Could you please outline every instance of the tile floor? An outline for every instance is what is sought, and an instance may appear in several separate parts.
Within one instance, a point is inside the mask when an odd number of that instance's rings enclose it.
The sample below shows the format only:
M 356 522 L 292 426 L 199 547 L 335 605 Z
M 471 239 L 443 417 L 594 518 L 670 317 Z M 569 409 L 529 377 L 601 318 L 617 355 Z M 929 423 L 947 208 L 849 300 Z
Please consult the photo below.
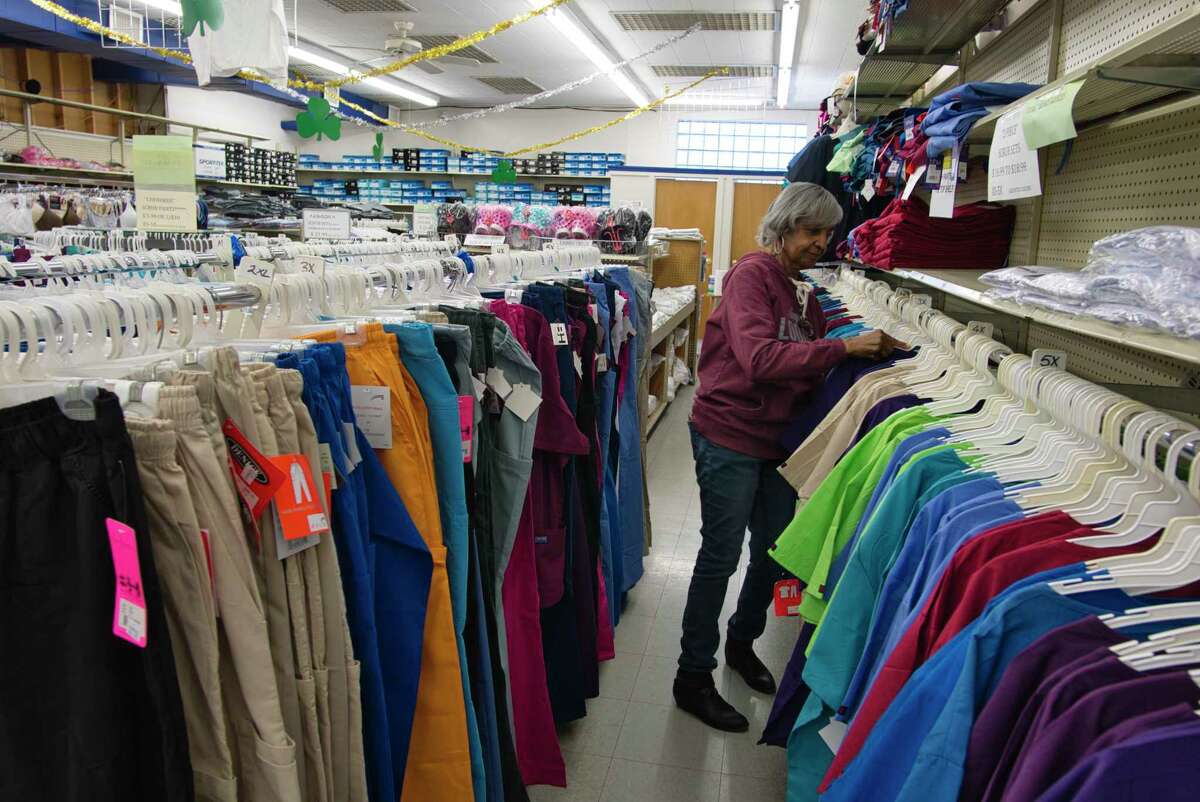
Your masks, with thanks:
M 756 745 L 773 699 L 749 690 L 742 680 L 722 665 L 714 675 L 723 695 L 751 720 L 748 733 L 726 734 L 709 728 L 674 706 L 671 691 L 678 654 L 682 615 L 691 570 L 699 544 L 700 509 L 687 425 L 693 390 L 685 388 L 666 413 L 648 442 L 648 474 L 654 544 L 645 562 L 645 576 L 629 594 L 616 635 L 616 658 L 600 666 L 600 698 L 588 702 L 588 717 L 558 730 L 567 768 L 568 788 L 531 787 L 532 802 L 777 802 L 785 799 L 786 759 L 783 749 Z M 779 679 L 789 657 L 799 628 L 794 619 L 769 618 L 767 629 L 755 649 Z M 744 551 L 741 566 L 729 586 L 721 624 L 732 613 L 748 556 Z

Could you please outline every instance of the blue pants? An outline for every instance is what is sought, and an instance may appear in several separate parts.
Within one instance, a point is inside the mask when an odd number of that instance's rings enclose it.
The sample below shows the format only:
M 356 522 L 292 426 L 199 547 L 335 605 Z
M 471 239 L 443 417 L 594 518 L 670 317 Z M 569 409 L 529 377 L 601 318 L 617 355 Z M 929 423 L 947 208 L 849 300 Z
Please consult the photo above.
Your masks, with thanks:
M 786 574 L 768 555 L 769 547 L 794 518 L 796 493 L 777 471 L 780 462 L 755 458 L 720 446 L 703 437 L 693 426 L 691 434 L 701 501 L 701 545 L 693 571 L 684 613 L 679 668 L 695 672 L 711 672 L 717 665 L 715 654 L 720 641 L 719 620 L 729 579 L 736 571 L 748 527 L 750 531 L 750 561 L 733 616 L 729 619 L 728 638 L 751 642 L 763 633 L 775 582 Z

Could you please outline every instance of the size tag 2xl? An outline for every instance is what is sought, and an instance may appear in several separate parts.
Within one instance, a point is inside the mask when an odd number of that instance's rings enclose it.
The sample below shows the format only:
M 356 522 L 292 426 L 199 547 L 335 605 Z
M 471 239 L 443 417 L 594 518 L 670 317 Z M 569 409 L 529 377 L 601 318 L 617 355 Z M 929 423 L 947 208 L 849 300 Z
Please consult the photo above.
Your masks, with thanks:
M 113 634 L 141 648 L 145 648 L 148 642 L 147 621 L 147 609 L 137 550 L 136 534 L 132 528 L 112 518 L 107 518 L 106 522 L 115 574 L 115 597 L 113 619 Z

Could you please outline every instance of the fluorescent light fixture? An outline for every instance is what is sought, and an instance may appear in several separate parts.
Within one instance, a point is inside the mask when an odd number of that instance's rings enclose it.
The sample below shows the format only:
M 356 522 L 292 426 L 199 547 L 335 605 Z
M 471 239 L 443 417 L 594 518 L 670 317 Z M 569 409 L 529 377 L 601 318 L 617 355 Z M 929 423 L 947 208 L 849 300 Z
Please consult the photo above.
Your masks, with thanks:
M 758 107 L 766 105 L 767 100 L 762 98 L 749 98 L 744 96 L 732 95 L 697 94 L 693 95 L 685 94 L 668 99 L 664 105 L 691 106 L 716 106 L 739 107 Z
M 138 0 L 144 5 L 148 7 L 155 8 L 176 16 L 182 16 L 182 9 L 181 4 L 172 0 Z
M 396 82 L 377 77 L 369 77 L 360 81 L 363 85 L 431 107 L 439 104 L 436 98 L 408 88 Z M 347 66 L 322 55 L 293 46 L 289 46 L 289 55 L 291 59 L 316 66 L 339 75 L 361 75 L 356 71 Z
M 783 5 L 780 36 L 780 51 L 778 67 L 777 107 L 782 108 L 786 107 L 789 99 L 792 70 L 792 66 L 795 56 L 795 49 L 800 11 L 799 0 L 789 0 Z
M 792 68 L 779 69 L 776 104 L 778 108 L 786 108 L 789 99 L 791 84 Z
M 556 8 L 544 14 L 565 37 L 568 41 L 601 70 L 612 70 L 614 63 L 603 51 L 588 33 L 575 23 L 567 14 Z M 649 103 L 648 99 L 620 69 L 609 73 L 609 77 L 636 106 L 640 107 Z M 544 5 L 544 0 L 527 0 L 530 6 L 537 8 Z

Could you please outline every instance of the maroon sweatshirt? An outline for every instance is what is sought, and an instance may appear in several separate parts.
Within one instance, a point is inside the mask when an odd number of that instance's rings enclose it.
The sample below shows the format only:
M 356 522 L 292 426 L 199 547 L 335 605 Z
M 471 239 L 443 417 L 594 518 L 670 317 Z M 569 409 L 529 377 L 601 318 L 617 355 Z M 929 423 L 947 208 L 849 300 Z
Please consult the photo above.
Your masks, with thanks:
M 698 369 L 699 385 L 691 420 L 702 436 L 723 447 L 761 459 L 786 459 L 778 441 L 788 423 L 797 416 L 809 392 L 846 356 L 846 343 L 837 339 L 819 339 L 826 334 L 826 321 L 814 297 L 802 309 L 795 286 L 778 260 L 766 252 L 753 252 L 740 259 L 723 279 L 721 301 L 707 323 Z

